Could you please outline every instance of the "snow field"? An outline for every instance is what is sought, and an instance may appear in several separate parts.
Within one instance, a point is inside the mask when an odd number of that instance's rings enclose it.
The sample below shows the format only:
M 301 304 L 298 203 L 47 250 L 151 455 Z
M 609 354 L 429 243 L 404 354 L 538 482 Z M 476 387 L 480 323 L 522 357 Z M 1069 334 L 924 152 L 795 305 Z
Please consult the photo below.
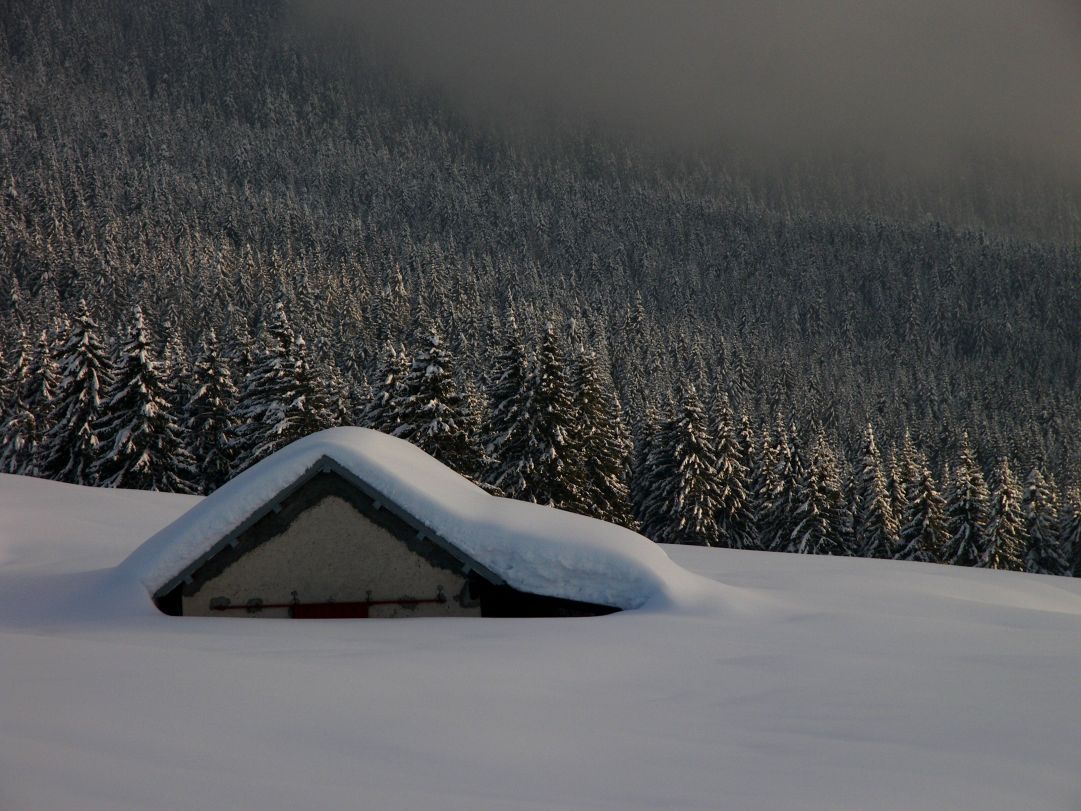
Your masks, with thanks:
M 672 587 L 680 599 L 606 617 L 544 620 L 264 621 L 164 617 L 116 566 L 144 540 L 198 502 L 190 497 L 91 489 L 0 475 L 0 809 L 350 808 L 543 809 L 898 809 L 1075 809 L 1081 806 L 1081 687 L 1081 583 L 1069 579 L 897 562 L 665 547 L 675 562 L 719 584 L 688 598 L 682 584 Z

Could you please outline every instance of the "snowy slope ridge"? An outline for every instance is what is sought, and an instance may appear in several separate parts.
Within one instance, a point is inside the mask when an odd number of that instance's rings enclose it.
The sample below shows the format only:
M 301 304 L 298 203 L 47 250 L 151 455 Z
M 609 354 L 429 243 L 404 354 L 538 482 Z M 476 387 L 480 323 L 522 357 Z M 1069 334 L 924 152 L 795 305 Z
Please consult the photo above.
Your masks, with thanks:
M 119 566 L 118 573 L 136 577 L 152 594 L 325 458 L 329 458 L 519 590 L 556 597 L 633 609 L 652 603 L 656 607 L 699 604 L 706 592 L 718 592 L 720 587 L 677 566 L 656 544 L 625 528 L 548 507 L 493 497 L 409 443 L 369 429 L 347 427 L 326 430 L 301 439 L 237 476 L 145 542 Z

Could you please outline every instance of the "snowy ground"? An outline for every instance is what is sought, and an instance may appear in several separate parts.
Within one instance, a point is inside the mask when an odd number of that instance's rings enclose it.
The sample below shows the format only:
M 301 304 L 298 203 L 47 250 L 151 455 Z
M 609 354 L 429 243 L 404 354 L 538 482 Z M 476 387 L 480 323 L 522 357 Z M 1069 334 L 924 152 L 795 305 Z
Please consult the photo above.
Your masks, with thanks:
M 81 488 L 0 475 L 0 810 L 42 809 L 548 809 L 899 809 L 1071 809 L 1081 808 L 1081 581 L 914 564 L 671 548 L 675 562 L 720 582 L 714 597 L 690 610 L 642 610 L 590 619 L 293 621 L 165 617 L 117 581 L 112 567 L 151 534 L 196 502 L 193 498 Z

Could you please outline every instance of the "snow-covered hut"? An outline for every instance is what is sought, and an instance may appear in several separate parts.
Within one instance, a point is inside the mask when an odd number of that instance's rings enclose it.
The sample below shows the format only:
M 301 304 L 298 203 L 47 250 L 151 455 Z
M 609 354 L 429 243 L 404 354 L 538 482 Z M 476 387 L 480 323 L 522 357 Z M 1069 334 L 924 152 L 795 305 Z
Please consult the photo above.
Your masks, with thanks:
M 319 618 L 425 616 L 557 616 L 596 615 L 639 606 L 666 589 L 666 580 L 680 569 L 653 543 L 626 529 L 551 508 L 493 497 L 409 443 L 363 428 L 335 428 L 302 439 L 243 472 L 144 543 L 119 568 L 140 579 L 161 611 L 173 615 Z

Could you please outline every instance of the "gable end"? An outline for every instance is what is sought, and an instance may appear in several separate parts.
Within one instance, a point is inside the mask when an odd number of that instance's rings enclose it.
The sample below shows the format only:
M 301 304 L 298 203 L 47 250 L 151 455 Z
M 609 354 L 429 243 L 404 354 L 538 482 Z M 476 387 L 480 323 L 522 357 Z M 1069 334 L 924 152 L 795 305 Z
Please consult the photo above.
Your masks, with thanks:
M 346 501 L 365 517 L 387 531 L 434 566 L 467 575 L 473 573 L 497 586 L 505 582 L 489 569 L 473 559 L 331 458 L 324 455 L 291 484 L 267 501 L 265 505 L 180 572 L 153 595 L 154 601 L 164 613 L 178 615 L 181 596 L 194 594 L 202 585 L 252 549 L 281 533 L 302 512 L 328 496 L 336 496 Z

